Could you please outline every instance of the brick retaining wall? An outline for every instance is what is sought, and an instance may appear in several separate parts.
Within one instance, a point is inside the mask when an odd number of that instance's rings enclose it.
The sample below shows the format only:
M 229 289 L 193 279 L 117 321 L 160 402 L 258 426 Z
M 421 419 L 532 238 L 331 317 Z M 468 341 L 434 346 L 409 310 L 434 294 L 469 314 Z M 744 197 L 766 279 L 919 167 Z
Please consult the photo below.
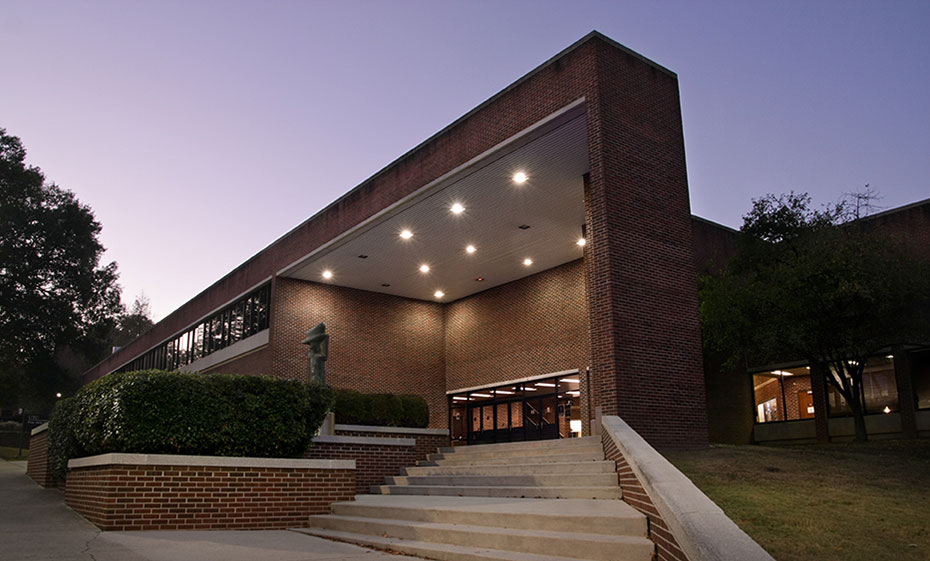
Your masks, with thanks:
M 53 480 L 49 472 L 48 459 L 48 435 L 47 424 L 45 424 L 33 429 L 30 439 L 30 452 L 28 458 L 26 474 L 38 484 L 43 487 L 57 487 L 57 482 Z
M 689 561 L 647 493 L 633 472 L 625 458 L 607 433 L 603 432 L 601 437 L 606 459 L 615 462 L 624 501 L 643 514 L 648 518 L 648 536 L 656 545 L 656 561 Z
M 127 454 L 105 454 L 70 461 L 65 497 L 66 504 L 103 530 L 281 529 L 306 526 L 309 515 L 328 513 L 331 503 L 353 499 L 356 487 L 353 463 L 285 459 L 237 458 Z
M 414 465 L 417 460 L 425 459 L 427 454 L 435 453 L 437 448 L 449 445 L 448 431 L 429 429 L 414 429 L 379 427 L 368 427 L 356 425 L 336 425 L 334 437 L 318 437 L 305 456 L 314 459 L 351 459 L 356 461 L 356 492 L 360 494 L 368 494 L 372 485 L 382 485 L 386 476 L 398 475 L 401 468 Z

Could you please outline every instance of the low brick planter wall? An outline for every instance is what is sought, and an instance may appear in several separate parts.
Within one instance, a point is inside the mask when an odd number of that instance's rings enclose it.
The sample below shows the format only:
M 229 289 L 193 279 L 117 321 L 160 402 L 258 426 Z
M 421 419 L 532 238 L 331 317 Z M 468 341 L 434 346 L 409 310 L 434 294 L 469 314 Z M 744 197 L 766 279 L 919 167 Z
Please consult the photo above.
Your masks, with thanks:
M 384 484 L 384 477 L 398 474 L 401 468 L 413 465 L 419 460 L 425 459 L 427 454 L 435 453 L 438 447 L 449 446 L 448 429 L 425 429 L 335 424 L 333 435 L 326 435 L 315 437 L 313 447 L 306 453 L 306 457 L 317 459 L 350 459 L 356 461 L 356 492 L 360 494 L 369 494 L 371 486 Z
M 57 486 L 57 482 L 50 476 L 48 462 L 48 424 L 46 423 L 32 430 L 30 438 L 30 451 L 27 464 L 27 475 L 42 487 L 53 487 Z
M 354 462 L 344 460 L 330 461 L 289 459 L 129 454 L 105 454 L 70 460 L 65 494 L 65 503 L 102 530 L 278 529 L 307 526 L 308 515 L 328 513 L 331 503 L 352 499 L 356 490 Z

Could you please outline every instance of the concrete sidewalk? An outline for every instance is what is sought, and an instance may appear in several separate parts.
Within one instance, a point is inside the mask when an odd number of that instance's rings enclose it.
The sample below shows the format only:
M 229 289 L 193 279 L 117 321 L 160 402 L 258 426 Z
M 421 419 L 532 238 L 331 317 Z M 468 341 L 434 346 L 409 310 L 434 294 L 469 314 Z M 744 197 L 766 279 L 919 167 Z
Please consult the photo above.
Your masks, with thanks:
M 0 460 L 0 561 L 307 561 L 390 561 L 410 558 L 390 555 L 287 531 L 163 531 L 141 532 L 102 532 L 67 507 L 60 492 L 41 488 L 25 475 L 25 463 Z

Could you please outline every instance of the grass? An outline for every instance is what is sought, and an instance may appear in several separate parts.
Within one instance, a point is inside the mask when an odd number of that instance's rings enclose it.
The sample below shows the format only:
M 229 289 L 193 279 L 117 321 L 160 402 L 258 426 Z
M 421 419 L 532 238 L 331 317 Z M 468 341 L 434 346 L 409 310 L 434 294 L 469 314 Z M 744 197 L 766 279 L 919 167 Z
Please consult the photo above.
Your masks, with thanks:
M 28 459 L 28 449 L 22 449 L 22 456 L 18 456 L 19 447 L 10 447 L 0 446 L 0 459 L 7 460 L 24 460 Z
M 704 450 L 668 453 L 667 458 L 683 472 L 742 528 L 779 561 L 813 560 L 824 561 L 873 561 L 877 560 L 926 561 L 930 556 L 930 440 L 814 445 L 801 447 L 717 446 Z

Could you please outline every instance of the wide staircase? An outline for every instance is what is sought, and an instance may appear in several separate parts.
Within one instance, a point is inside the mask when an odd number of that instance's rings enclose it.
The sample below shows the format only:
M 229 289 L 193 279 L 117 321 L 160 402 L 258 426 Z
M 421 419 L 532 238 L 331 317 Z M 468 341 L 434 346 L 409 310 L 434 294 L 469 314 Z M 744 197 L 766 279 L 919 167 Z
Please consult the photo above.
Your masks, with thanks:
M 445 561 L 523 560 L 528 561 L 650 561 L 656 548 L 646 537 L 647 518 L 622 501 L 614 463 L 605 460 L 599 438 L 568 439 L 444 448 L 395 477 L 387 477 L 384 485 L 373 486 L 371 495 L 357 495 L 354 502 L 334 503 L 331 514 L 310 517 L 310 528 L 296 530 L 304 533 L 410 555 Z

